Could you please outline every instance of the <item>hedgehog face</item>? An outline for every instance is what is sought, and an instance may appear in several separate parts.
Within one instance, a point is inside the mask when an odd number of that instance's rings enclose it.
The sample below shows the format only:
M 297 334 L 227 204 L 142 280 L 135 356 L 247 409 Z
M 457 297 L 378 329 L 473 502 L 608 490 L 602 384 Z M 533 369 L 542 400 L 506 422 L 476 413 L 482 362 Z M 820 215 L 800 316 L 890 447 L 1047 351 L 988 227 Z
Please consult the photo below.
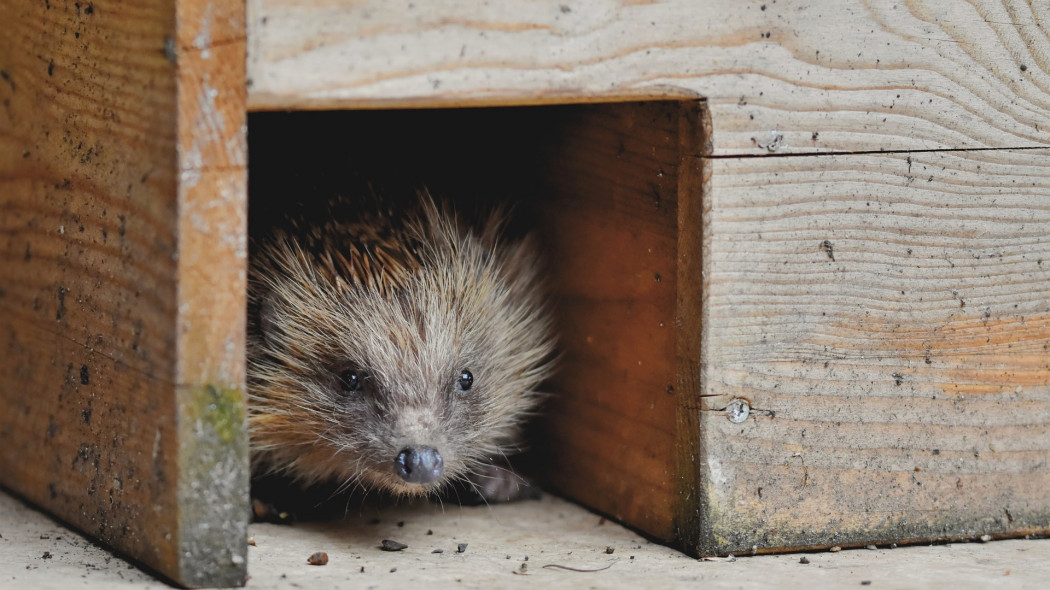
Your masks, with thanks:
M 293 475 L 308 484 L 331 479 L 406 494 L 424 493 L 498 458 L 512 445 L 520 422 L 537 404 L 535 388 L 546 375 L 553 346 L 549 317 L 532 263 L 536 259 L 528 242 L 499 247 L 439 219 L 425 218 L 414 230 L 421 247 L 418 266 L 398 278 L 397 286 L 329 279 L 313 270 L 311 259 L 292 243 L 270 261 L 279 272 L 268 274 L 260 307 L 259 335 L 250 341 L 249 364 L 253 460 L 269 469 Z

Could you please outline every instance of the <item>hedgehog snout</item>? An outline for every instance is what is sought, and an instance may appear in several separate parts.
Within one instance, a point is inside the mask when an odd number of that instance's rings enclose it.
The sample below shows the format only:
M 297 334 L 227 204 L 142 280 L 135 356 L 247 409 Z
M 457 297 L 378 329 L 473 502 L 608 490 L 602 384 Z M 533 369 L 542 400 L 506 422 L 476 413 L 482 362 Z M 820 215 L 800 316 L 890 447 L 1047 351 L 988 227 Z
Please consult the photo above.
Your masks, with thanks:
M 443 473 L 444 462 L 442 456 L 436 448 L 428 446 L 421 446 L 417 447 L 407 447 L 400 452 L 395 459 L 395 471 L 405 482 L 413 484 L 426 484 L 435 482 Z

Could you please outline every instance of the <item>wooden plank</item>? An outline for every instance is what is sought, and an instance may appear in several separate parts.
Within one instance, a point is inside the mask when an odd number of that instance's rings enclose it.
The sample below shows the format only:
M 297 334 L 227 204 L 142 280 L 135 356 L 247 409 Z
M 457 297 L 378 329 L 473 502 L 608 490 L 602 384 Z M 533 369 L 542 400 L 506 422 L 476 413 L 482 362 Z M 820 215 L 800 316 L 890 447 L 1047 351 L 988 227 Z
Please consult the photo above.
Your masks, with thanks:
M 245 8 L 242 2 L 226 0 L 176 0 L 174 48 L 177 86 L 178 205 L 177 238 L 179 246 L 176 275 L 178 310 L 176 318 L 175 414 L 178 427 L 179 455 L 178 465 L 179 551 L 177 582 L 193 586 L 244 585 L 247 573 L 247 529 L 249 514 L 249 471 L 245 389 L 245 349 L 247 274 L 247 169 L 245 63 Z
M 530 104 L 700 95 L 711 103 L 716 155 L 838 151 L 1047 146 L 1049 42 L 1041 27 L 1050 17 L 1048 5 L 1007 0 L 791 0 L 742 2 L 735 0 L 636 2 L 628 0 L 542 0 L 523 6 L 516 1 L 416 3 L 348 0 L 248 0 L 250 109 Z
M 697 454 L 698 430 L 681 440 L 676 432 L 676 409 L 681 399 L 696 396 L 699 359 L 698 313 L 684 312 L 680 304 L 699 310 L 699 298 L 680 294 L 682 271 L 699 264 L 699 248 L 679 252 L 678 222 L 699 220 L 699 186 L 689 162 L 698 162 L 695 142 L 700 142 L 700 104 L 693 101 L 564 107 L 554 124 L 553 139 L 538 149 L 545 155 L 539 169 L 545 201 L 539 229 L 552 252 L 550 274 L 556 291 L 562 365 L 550 386 L 555 393 L 545 409 L 543 441 L 549 481 L 561 492 L 662 540 L 674 540 L 679 495 L 677 453 Z M 699 283 L 691 281 L 684 283 L 699 295 Z
M 0 2 L 6 21 L 0 36 L 0 300 L 3 349 L 0 364 L 0 483 L 78 528 L 182 585 L 236 585 L 244 581 L 247 507 L 247 449 L 243 426 L 243 306 L 245 286 L 243 95 L 239 82 L 243 50 L 243 8 L 227 2 L 6 2 Z
M 703 554 L 775 549 L 1045 533 L 1050 530 L 1050 189 L 1045 151 L 992 151 L 707 160 L 713 174 L 705 205 L 707 240 L 703 276 L 706 306 L 702 416 L 704 527 L 690 546 Z M 734 399 L 748 400 L 752 417 L 736 425 L 721 411 Z

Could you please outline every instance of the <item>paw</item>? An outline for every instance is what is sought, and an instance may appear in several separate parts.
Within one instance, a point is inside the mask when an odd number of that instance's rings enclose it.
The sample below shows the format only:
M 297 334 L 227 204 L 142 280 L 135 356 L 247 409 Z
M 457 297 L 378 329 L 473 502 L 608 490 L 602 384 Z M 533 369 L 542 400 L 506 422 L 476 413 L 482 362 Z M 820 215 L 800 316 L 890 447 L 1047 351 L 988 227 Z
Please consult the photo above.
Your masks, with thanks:
M 533 499 L 539 499 L 542 495 L 541 490 L 530 482 L 510 469 L 499 465 L 489 464 L 477 469 L 467 477 L 465 482 L 458 482 L 442 496 L 446 499 L 457 502 L 463 505 L 472 505 L 501 503 Z

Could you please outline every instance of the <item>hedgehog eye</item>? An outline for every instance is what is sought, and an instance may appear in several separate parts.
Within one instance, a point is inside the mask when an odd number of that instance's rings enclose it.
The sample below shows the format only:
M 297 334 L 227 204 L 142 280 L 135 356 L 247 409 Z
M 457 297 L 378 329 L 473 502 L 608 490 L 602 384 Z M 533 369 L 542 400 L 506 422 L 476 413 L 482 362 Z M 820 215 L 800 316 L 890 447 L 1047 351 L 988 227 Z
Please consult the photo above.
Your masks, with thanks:
M 468 370 L 463 370 L 459 375 L 457 381 L 457 389 L 461 392 L 466 392 L 470 390 L 474 381 L 472 373 Z
M 358 392 L 363 388 L 363 374 L 355 370 L 344 370 L 339 373 L 338 377 L 340 384 L 341 392 L 346 395 Z

